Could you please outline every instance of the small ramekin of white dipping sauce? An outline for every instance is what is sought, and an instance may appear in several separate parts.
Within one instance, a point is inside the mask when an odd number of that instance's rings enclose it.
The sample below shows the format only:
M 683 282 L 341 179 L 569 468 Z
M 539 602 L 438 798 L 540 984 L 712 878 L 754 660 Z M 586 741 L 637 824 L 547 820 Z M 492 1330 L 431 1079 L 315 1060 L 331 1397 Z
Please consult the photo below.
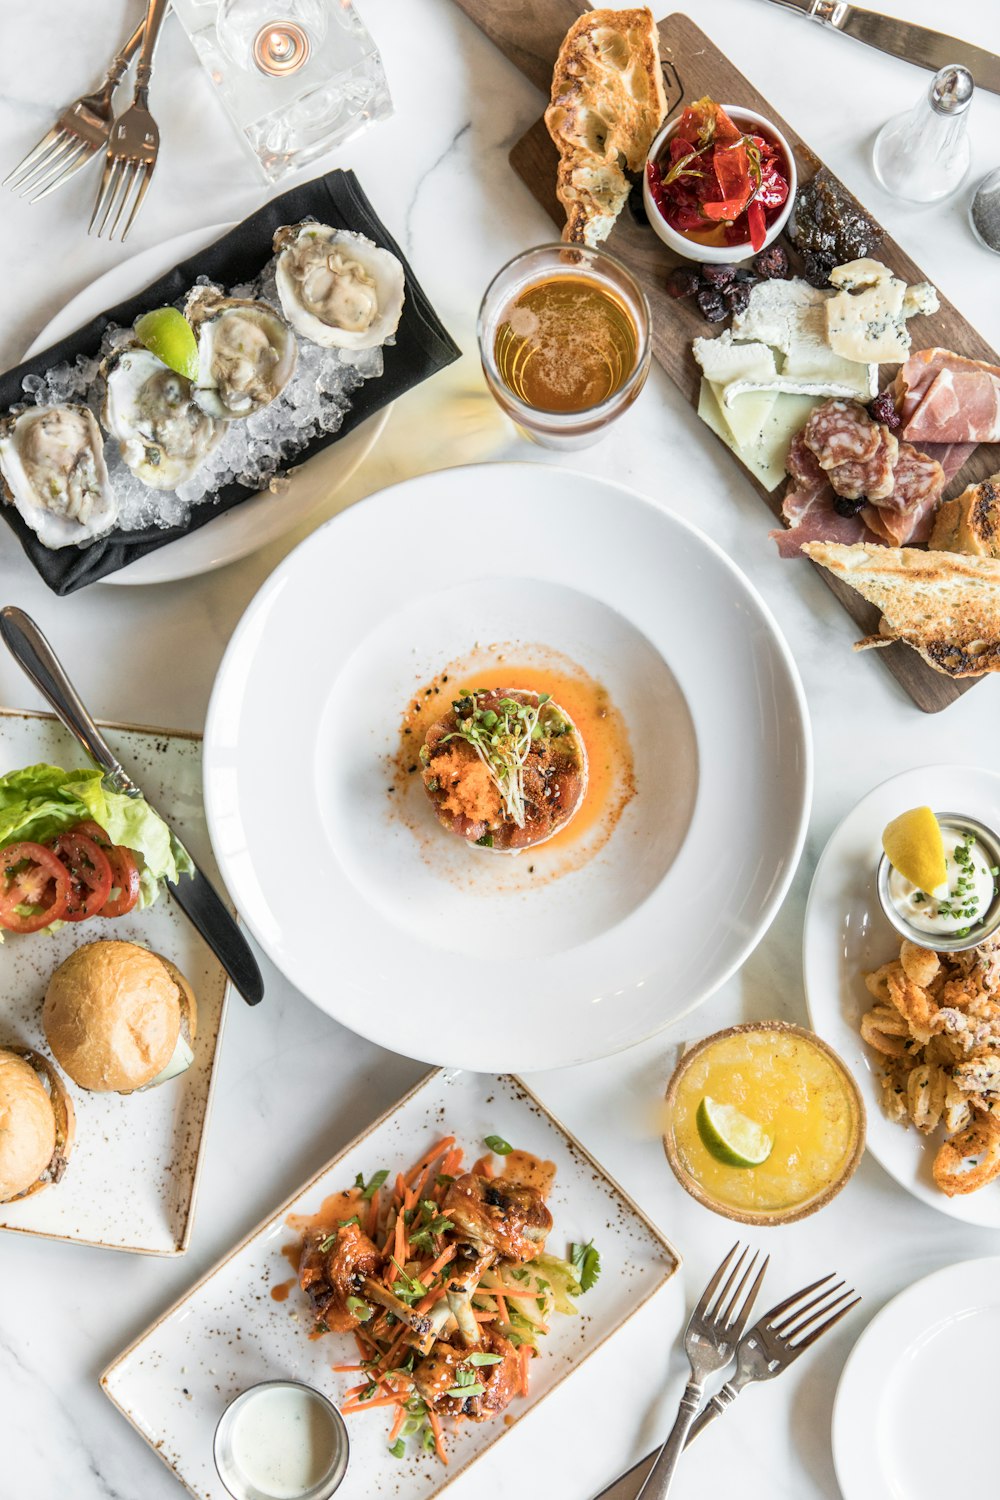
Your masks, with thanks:
M 965 814 L 937 813 L 946 857 L 947 882 L 932 892 L 922 891 L 906 880 L 883 853 L 878 866 L 876 882 L 880 903 L 889 921 L 903 937 L 918 945 L 940 952 L 956 952 L 973 948 L 1000 930 L 1000 885 L 997 874 L 1000 869 L 1000 837 L 990 828 Z
M 349 1440 L 345 1423 L 337 1408 L 318 1391 L 297 1381 L 275 1380 L 249 1387 L 226 1407 L 216 1429 L 214 1448 L 215 1465 L 222 1483 L 234 1500 L 325 1500 L 337 1490 L 348 1470 Z

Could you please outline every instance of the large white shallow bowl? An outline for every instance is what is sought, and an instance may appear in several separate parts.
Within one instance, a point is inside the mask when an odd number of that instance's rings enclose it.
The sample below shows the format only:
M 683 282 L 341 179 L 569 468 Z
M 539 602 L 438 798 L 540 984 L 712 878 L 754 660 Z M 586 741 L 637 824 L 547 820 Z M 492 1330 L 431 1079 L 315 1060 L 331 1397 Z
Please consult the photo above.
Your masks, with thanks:
M 423 1059 L 476 1070 L 539 1069 L 591 1060 L 647 1038 L 700 1003 L 739 967 L 773 919 L 799 859 L 811 795 L 811 749 L 805 705 L 794 663 L 771 615 L 736 566 L 700 532 L 623 488 L 588 476 L 527 463 L 457 468 L 407 481 L 364 501 L 316 532 L 277 569 L 250 605 L 226 652 L 209 706 L 204 755 L 206 804 L 213 843 L 229 890 L 256 937 L 286 977 L 332 1016 L 383 1046 Z M 556 647 L 604 683 L 629 726 L 639 789 L 603 850 L 580 869 L 537 886 L 510 878 L 529 864 L 484 857 L 438 827 L 414 780 L 411 790 L 427 825 L 420 839 L 397 813 L 387 770 L 402 712 L 416 687 L 477 643 L 514 641 Z

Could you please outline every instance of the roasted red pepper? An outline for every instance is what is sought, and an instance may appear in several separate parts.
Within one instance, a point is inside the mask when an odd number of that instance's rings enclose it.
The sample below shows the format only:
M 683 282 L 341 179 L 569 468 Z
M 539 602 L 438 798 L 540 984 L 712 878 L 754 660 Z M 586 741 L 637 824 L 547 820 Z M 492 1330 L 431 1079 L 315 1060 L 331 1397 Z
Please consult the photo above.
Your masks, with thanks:
M 755 251 L 763 247 L 768 225 L 784 206 L 789 190 L 785 165 L 778 147 L 760 135 L 744 135 L 721 107 L 707 96 L 686 108 L 660 162 L 648 164 L 647 176 L 653 200 L 669 224 L 680 234 L 708 235 L 722 231 L 722 242 L 734 245 L 749 242 Z

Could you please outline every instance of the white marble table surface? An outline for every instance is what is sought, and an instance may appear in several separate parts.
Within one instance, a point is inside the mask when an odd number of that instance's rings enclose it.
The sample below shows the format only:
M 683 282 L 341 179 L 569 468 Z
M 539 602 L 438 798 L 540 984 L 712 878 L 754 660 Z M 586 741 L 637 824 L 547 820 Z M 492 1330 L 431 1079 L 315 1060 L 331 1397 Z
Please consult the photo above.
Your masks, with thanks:
M 320 1014 L 266 965 L 267 1003 L 254 1013 L 234 1002 L 224 1046 L 194 1238 L 185 1258 L 163 1261 L 5 1236 L 0 1250 L 0 1493 L 2 1500 L 173 1500 L 176 1482 L 99 1391 L 96 1376 L 112 1356 L 279 1200 L 421 1074 L 421 1065 L 379 1051 Z M 602 445 L 572 458 L 578 468 L 624 481 L 703 526 L 736 558 L 770 603 L 798 659 L 815 731 L 816 795 L 805 854 L 784 908 L 744 971 L 676 1031 L 609 1061 L 530 1081 L 683 1250 L 689 1302 L 733 1237 L 731 1226 L 695 1205 L 675 1184 L 643 1112 L 669 1073 L 678 1041 L 748 1017 L 804 1018 L 799 936 L 814 863 L 835 824 L 864 791 L 894 772 L 924 762 L 994 763 L 1000 728 L 1000 683 L 989 680 L 937 718 L 918 713 L 874 655 L 850 657 L 853 626 L 816 575 L 775 557 L 760 502 L 655 366 L 644 396 Z M 448 0 L 359 0 L 384 54 L 398 114 L 322 164 L 354 166 L 466 353 L 461 363 L 398 407 L 378 452 L 355 477 L 335 509 L 406 475 L 477 458 L 561 461 L 525 445 L 496 415 L 480 379 L 472 332 L 479 296 L 492 271 L 519 249 L 551 236 L 551 226 L 506 164 L 509 147 L 539 113 L 540 97 Z M 867 1158 L 847 1191 L 819 1216 L 765 1238 L 776 1259 L 772 1291 L 835 1267 L 864 1293 L 864 1303 L 824 1345 L 775 1385 L 751 1395 L 688 1455 L 673 1492 L 682 1500 L 738 1489 L 744 1500 L 836 1498 L 829 1432 L 834 1389 L 848 1349 L 883 1302 L 920 1275 L 955 1261 L 1000 1251 L 1000 1235 L 961 1226 L 912 1200 Z M 964 221 L 968 190 L 945 208 L 913 209 L 890 200 L 872 181 L 867 158 L 875 129 L 925 87 L 926 75 L 755 0 L 693 0 L 689 9 L 994 344 L 1000 344 L 999 261 L 976 245 Z M 8 535 L 0 539 L 0 601 L 25 606 L 53 639 L 93 709 L 113 719 L 200 730 L 216 668 L 233 628 L 254 592 L 300 535 L 202 579 L 151 588 L 94 588 L 63 601 L 47 592 Z M 483 1481 L 500 1494 L 516 1460 L 532 1495 L 584 1500 L 641 1454 L 664 1428 L 680 1387 L 681 1361 L 669 1348 L 669 1308 L 636 1324 L 451 1491 L 457 1500 Z M 244 216 L 267 196 L 238 147 L 178 26 L 166 25 L 152 97 L 164 140 L 162 164 L 129 248 L 139 251 L 182 230 Z M 62 103 L 91 82 L 139 10 L 137 0 L 8 4 L 0 15 L 0 167 L 21 157 Z M 4 196 L 0 245 L 0 361 L 11 365 L 61 304 L 128 253 L 83 235 L 94 185 L 90 174 L 33 209 Z M 993 7 L 983 0 L 882 0 L 882 9 L 1000 46 Z M 979 95 L 972 110 L 973 180 L 1000 161 L 1000 98 Z M 0 655 L 0 702 L 38 707 L 25 678 Z

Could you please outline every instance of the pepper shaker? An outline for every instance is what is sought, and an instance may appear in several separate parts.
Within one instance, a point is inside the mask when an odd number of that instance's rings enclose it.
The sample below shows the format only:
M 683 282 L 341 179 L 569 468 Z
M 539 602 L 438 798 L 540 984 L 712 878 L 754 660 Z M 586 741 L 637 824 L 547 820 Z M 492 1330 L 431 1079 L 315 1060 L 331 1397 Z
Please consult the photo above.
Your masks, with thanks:
M 936 72 L 926 96 L 919 99 L 912 109 L 890 119 L 879 132 L 873 147 L 873 167 L 877 180 L 889 192 L 900 198 L 917 203 L 931 203 L 946 197 L 958 188 L 968 172 L 971 152 L 966 126 L 975 85 L 971 73 L 961 65 L 949 65 Z

